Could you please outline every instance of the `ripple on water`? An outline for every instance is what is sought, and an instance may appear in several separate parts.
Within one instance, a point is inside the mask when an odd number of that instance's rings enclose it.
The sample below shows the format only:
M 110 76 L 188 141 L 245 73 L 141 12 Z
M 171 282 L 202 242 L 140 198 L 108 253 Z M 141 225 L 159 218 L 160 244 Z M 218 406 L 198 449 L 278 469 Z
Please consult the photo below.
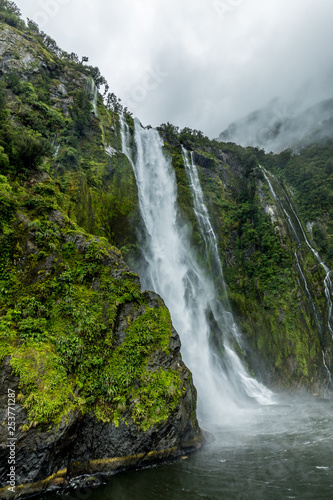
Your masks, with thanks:
M 333 456 L 332 451 L 333 401 L 292 400 L 270 407 L 259 407 L 248 412 L 243 412 L 242 419 L 235 419 L 235 426 L 230 421 L 210 429 L 202 422 L 203 427 L 215 435 L 216 440 L 185 460 L 180 459 L 170 464 L 159 465 L 142 471 L 123 473 L 110 477 L 105 485 L 89 492 L 89 498 L 75 491 L 70 492 L 70 498 L 64 496 L 62 500 L 144 500 L 251 500 L 282 500 L 294 498 L 298 500 L 329 500 L 333 486 Z M 59 500 L 59 495 L 43 495 L 39 500 Z

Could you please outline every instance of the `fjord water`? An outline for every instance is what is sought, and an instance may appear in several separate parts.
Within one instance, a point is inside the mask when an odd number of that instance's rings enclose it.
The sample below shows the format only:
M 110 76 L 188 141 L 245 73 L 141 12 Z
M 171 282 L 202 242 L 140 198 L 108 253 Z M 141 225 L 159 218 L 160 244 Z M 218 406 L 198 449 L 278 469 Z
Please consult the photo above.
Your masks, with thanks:
M 199 451 L 187 457 L 182 457 L 171 463 L 164 463 L 141 470 L 121 473 L 108 477 L 100 477 L 101 483 L 98 488 L 86 487 L 75 487 L 75 481 L 72 482 L 72 488 L 60 494 L 43 495 L 39 500 L 127 500 L 282 500 L 286 499 L 307 500 L 331 500 L 333 491 L 333 403 L 329 400 L 285 398 L 278 398 L 276 405 L 260 405 L 242 410 L 240 417 L 233 422 L 224 422 L 209 428 L 215 437 L 215 441 L 206 445 Z

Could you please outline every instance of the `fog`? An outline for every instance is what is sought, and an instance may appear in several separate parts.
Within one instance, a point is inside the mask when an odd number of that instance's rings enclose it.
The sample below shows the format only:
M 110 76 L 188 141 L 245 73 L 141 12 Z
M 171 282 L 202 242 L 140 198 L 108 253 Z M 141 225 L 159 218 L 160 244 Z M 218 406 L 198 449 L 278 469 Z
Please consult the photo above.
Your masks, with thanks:
M 156 125 L 168 121 L 177 125 L 199 129 L 211 137 L 217 137 L 230 123 L 265 105 L 278 96 L 291 107 L 293 97 L 297 95 L 297 113 L 315 103 L 332 96 L 333 54 L 332 32 L 333 4 L 332 0 L 269 0 L 185 0 L 181 2 L 173 0 L 125 0 L 120 1 L 94 0 L 16 0 L 24 17 L 32 18 L 65 50 L 90 57 L 89 63 L 98 67 L 109 82 L 110 88 L 144 124 Z

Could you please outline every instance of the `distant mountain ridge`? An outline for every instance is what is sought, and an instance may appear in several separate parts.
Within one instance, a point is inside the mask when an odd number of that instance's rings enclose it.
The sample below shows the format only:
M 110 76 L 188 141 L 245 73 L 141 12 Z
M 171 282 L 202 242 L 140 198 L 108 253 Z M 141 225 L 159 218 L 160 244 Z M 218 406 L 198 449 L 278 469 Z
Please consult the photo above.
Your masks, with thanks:
M 258 146 L 268 151 L 279 152 L 288 148 L 294 149 L 297 151 L 311 144 L 333 136 L 333 98 L 327 99 L 319 102 L 306 109 L 307 110 L 299 112 L 299 104 L 288 104 L 279 98 L 275 98 L 264 107 L 251 113 L 245 117 L 233 123 L 219 135 L 218 140 L 225 142 L 234 142 L 243 146 Z

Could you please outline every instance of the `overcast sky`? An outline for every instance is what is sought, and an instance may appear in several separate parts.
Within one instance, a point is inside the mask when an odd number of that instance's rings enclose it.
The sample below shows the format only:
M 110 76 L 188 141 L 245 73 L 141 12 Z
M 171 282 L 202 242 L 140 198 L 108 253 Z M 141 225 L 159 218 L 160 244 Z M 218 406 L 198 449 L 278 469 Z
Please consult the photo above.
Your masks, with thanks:
M 280 95 L 300 95 L 300 86 L 304 92 L 304 100 L 310 104 L 333 95 L 333 0 L 15 0 L 23 15 L 32 19 L 66 51 L 89 57 L 89 64 L 99 67 L 109 83 L 111 89 L 144 125 L 157 125 L 169 121 L 177 125 L 199 129 L 211 137 L 215 137 L 232 122 Z

